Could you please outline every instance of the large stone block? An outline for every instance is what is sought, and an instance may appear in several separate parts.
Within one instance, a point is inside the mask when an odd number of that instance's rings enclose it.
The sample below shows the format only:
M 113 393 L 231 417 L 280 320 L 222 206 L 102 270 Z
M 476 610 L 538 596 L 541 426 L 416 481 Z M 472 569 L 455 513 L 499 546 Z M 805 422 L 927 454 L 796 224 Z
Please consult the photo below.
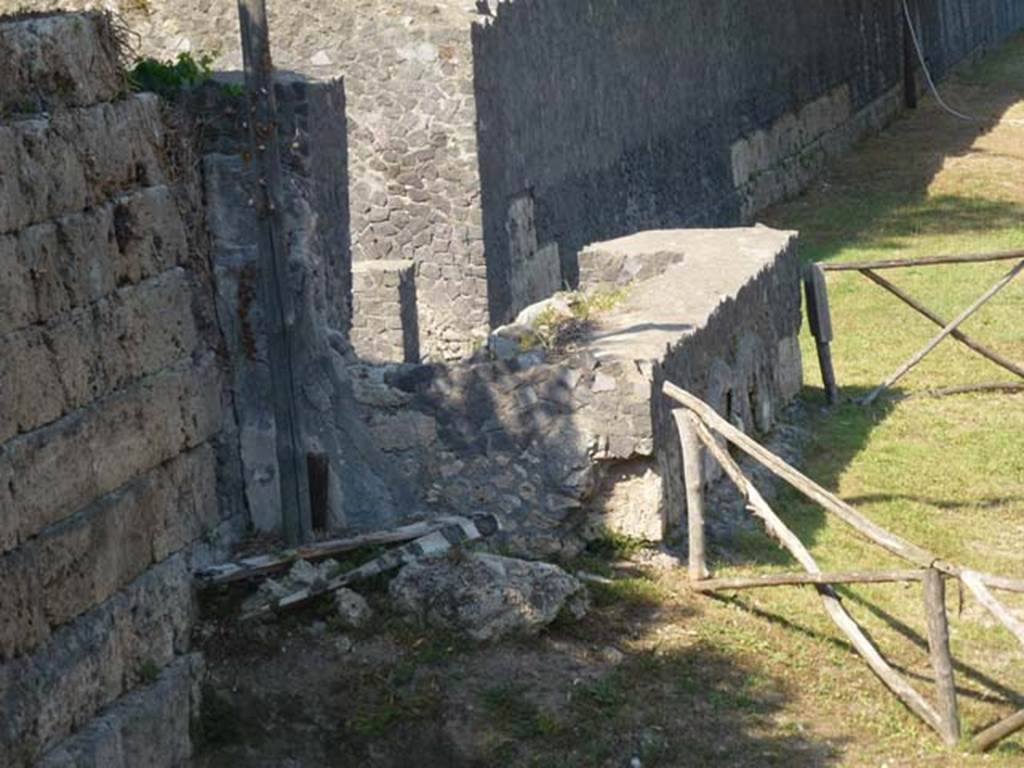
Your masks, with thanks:
M 184 225 L 172 192 L 164 185 L 124 194 L 103 205 L 31 226 L 15 234 L 0 236 L 0 335 L 32 323 L 45 323 L 53 317 L 87 305 L 113 292 L 116 288 L 139 282 L 186 262 L 188 247 Z
M 0 177 L 0 198 L 6 202 L 0 209 L 0 233 L 8 233 L 48 219 L 73 213 L 101 204 L 116 194 L 137 186 L 154 186 L 168 181 L 161 155 L 165 131 L 161 117 L 159 98 L 152 94 L 139 94 L 117 102 L 58 112 L 51 116 L 41 116 L 0 126 L 0 165 L 5 171 Z
M 82 730 L 67 739 L 43 757 L 38 768 L 169 768 L 180 768 L 191 755 L 193 747 L 189 726 L 198 713 L 198 686 L 204 669 L 200 654 L 191 654 L 174 662 L 164 669 L 156 683 L 135 690 L 120 699 Z
M 209 439 L 221 427 L 220 372 L 213 354 L 209 354 L 196 363 L 186 361 L 73 413 L 48 426 L 10 441 L 0 448 L 0 476 L 7 479 L 1 500 L 5 503 L 0 548 L 4 552 L 152 468 Z
M 193 315 L 191 286 L 186 272 L 178 267 L 142 284 L 121 289 L 90 306 L 74 311 L 44 327 L 34 325 L 0 338 L 0 392 L 4 392 L 5 408 L 0 413 L 0 441 L 36 428 L 147 375 L 152 374 L 191 354 L 197 346 L 198 335 Z
M 190 573 L 182 556 L 176 556 L 146 573 L 121 592 L 56 632 L 35 654 L 10 661 L 0 666 L 0 698 L 5 716 L 0 720 L 0 765 L 22 768 L 34 766 L 46 751 L 89 722 L 97 712 L 143 681 L 149 667 L 161 668 L 186 651 L 194 615 Z
M 213 451 L 205 444 L 149 472 L 26 542 L 23 546 L 0 557 L 0 581 L 5 587 L 0 593 L 0 660 L 30 652 L 48 637 L 52 631 L 101 602 L 139 576 L 154 563 L 163 560 L 219 524 Z
M 52 15 L 3 21 L 0 25 L 0 112 L 31 113 L 60 106 L 85 106 L 113 99 L 128 87 L 119 62 L 121 53 L 110 17 L 94 14 Z

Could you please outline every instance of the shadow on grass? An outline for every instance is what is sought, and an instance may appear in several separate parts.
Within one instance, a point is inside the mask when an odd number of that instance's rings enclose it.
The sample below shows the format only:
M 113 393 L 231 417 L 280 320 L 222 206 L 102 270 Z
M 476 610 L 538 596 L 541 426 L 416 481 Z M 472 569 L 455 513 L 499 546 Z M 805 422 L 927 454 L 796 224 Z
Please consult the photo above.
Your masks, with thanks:
M 571 683 L 564 704 L 554 709 L 540 701 L 531 687 L 507 683 L 485 689 L 481 699 L 494 727 L 493 764 L 517 766 L 551 765 L 566 766 L 622 766 L 637 757 L 643 766 L 714 765 L 747 766 L 824 766 L 836 763 L 841 744 L 816 741 L 776 721 L 776 715 L 784 709 L 792 694 L 784 683 L 752 670 L 705 641 L 680 650 L 627 654 L 620 663 L 596 677 Z

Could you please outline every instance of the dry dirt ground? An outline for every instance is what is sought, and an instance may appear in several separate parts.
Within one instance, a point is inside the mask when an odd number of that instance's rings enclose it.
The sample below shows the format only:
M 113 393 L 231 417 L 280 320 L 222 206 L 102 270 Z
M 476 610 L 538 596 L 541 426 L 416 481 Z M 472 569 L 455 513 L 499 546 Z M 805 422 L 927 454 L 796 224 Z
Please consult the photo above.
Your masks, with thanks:
M 541 637 L 482 647 L 408 625 L 388 612 L 383 582 L 364 589 L 377 611 L 372 626 L 357 633 L 341 633 L 323 606 L 264 625 L 239 625 L 226 617 L 228 598 L 209 600 L 199 641 L 206 650 L 210 674 L 196 735 L 205 746 L 196 767 L 239 766 L 553 766 L 901 766 L 1024 765 L 1024 736 L 1013 738 L 985 757 L 945 748 L 881 686 L 826 619 L 810 590 L 761 590 L 713 599 L 692 594 L 672 558 L 604 539 L 576 567 L 613 577 L 612 584 L 593 587 L 593 610 L 581 623 L 559 623 Z M 1004 121 L 979 125 L 955 121 L 929 101 L 842 161 L 809 194 L 765 214 L 769 224 L 801 228 L 808 259 L 862 258 L 1024 246 L 1024 130 L 1008 121 L 1024 119 L 1024 39 L 954 79 L 942 89 L 956 105 Z M 917 542 L 969 563 L 1024 577 L 1024 450 L 1024 396 L 933 401 L 926 398 L 887 401 L 869 412 L 850 405 L 820 413 L 820 390 L 810 387 L 795 417 L 810 434 L 805 469 L 878 520 Z M 948 597 L 962 706 L 967 726 L 975 730 L 1024 706 L 1024 653 L 969 600 L 961 606 L 953 589 Z M 928 337 L 927 324 L 906 335 L 892 332 L 911 321 L 876 288 L 852 282 L 833 285 L 840 332 L 836 353 L 845 394 L 861 393 Z M 930 696 L 930 679 L 918 585 L 844 589 L 843 599 L 895 664 Z M 784 515 L 827 568 L 890 565 L 815 511 L 783 493 L 777 498 Z M 758 573 L 794 565 L 750 529 L 728 536 L 719 529 L 712 542 L 713 566 L 721 574 Z M 965 286 L 959 272 L 938 277 L 910 274 L 907 284 L 951 315 L 995 278 L 980 272 Z M 1024 352 L 1019 286 L 973 329 L 1013 357 Z M 979 372 L 975 362 L 952 347 L 900 387 L 908 395 L 933 383 L 962 384 Z M 818 381 L 811 357 L 807 355 L 806 378 Z

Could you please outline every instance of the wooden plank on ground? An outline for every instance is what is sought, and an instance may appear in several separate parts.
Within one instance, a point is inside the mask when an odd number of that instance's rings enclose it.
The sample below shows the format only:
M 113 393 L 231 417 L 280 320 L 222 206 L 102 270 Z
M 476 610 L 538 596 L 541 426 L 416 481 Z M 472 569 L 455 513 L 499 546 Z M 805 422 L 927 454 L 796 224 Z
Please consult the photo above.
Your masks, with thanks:
M 233 562 L 216 565 L 198 572 L 197 576 L 206 586 L 217 586 L 261 577 L 286 570 L 298 560 L 316 561 L 367 547 L 395 544 L 413 540 L 429 534 L 448 526 L 469 521 L 464 517 L 443 517 L 431 521 L 415 523 L 388 530 L 378 531 L 351 537 L 328 540 L 301 546 L 284 552 L 247 557 Z

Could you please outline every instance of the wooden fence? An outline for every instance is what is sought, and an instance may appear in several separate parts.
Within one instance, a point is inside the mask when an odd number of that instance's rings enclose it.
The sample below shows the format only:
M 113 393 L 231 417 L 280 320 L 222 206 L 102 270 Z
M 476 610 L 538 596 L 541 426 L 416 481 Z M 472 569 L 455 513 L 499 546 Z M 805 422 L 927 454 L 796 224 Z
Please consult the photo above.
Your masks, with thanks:
M 938 256 L 868 262 L 811 264 L 804 275 L 809 325 L 816 344 L 825 392 L 829 403 L 834 405 L 839 399 L 830 348 L 833 336 L 825 272 L 857 271 L 941 328 L 940 332 L 931 338 L 926 345 L 907 360 L 862 400 L 865 405 L 872 403 L 882 392 L 893 385 L 928 355 L 947 337 L 952 337 L 976 353 L 1013 374 L 1024 382 L 1024 366 L 1016 363 L 978 342 L 959 330 L 963 324 L 1024 270 L 1024 250 L 983 254 Z M 878 273 L 882 270 L 912 267 L 993 262 L 1003 260 L 1020 261 L 952 321 L 947 321 Z M 975 388 L 956 388 L 956 392 L 979 390 L 1021 390 L 1024 383 L 1015 382 L 1010 384 L 982 384 Z
M 694 589 L 700 592 L 794 585 L 813 585 L 819 593 L 825 611 L 884 684 L 918 717 L 934 729 L 947 745 L 956 745 L 962 737 L 950 648 L 945 596 L 945 579 L 956 578 L 1005 627 L 1024 645 L 1024 624 L 993 596 L 992 589 L 1024 593 L 1024 581 L 973 571 L 947 561 L 875 524 L 848 504 L 798 471 L 718 415 L 711 406 L 679 387 L 666 382 L 662 393 L 679 406 L 673 410 L 683 455 L 689 531 L 689 575 Z M 705 556 L 704 514 L 702 465 L 704 449 L 712 455 L 743 496 L 750 511 L 803 568 L 805 572 L 746 578 L 710 579 Z M 855 530 L 861 536 L 914 567 L 908 570 L 823 573 L 806 547 L 773 510 L 718 438 L 735 446 Z M 833 584 L 921 582 L 936 693 L 934 704 L 928 700 L 888 663 L 839 600 Z M 1024 710 L 972 736 L 971 743 L 982 752 L 1024 727 Z

